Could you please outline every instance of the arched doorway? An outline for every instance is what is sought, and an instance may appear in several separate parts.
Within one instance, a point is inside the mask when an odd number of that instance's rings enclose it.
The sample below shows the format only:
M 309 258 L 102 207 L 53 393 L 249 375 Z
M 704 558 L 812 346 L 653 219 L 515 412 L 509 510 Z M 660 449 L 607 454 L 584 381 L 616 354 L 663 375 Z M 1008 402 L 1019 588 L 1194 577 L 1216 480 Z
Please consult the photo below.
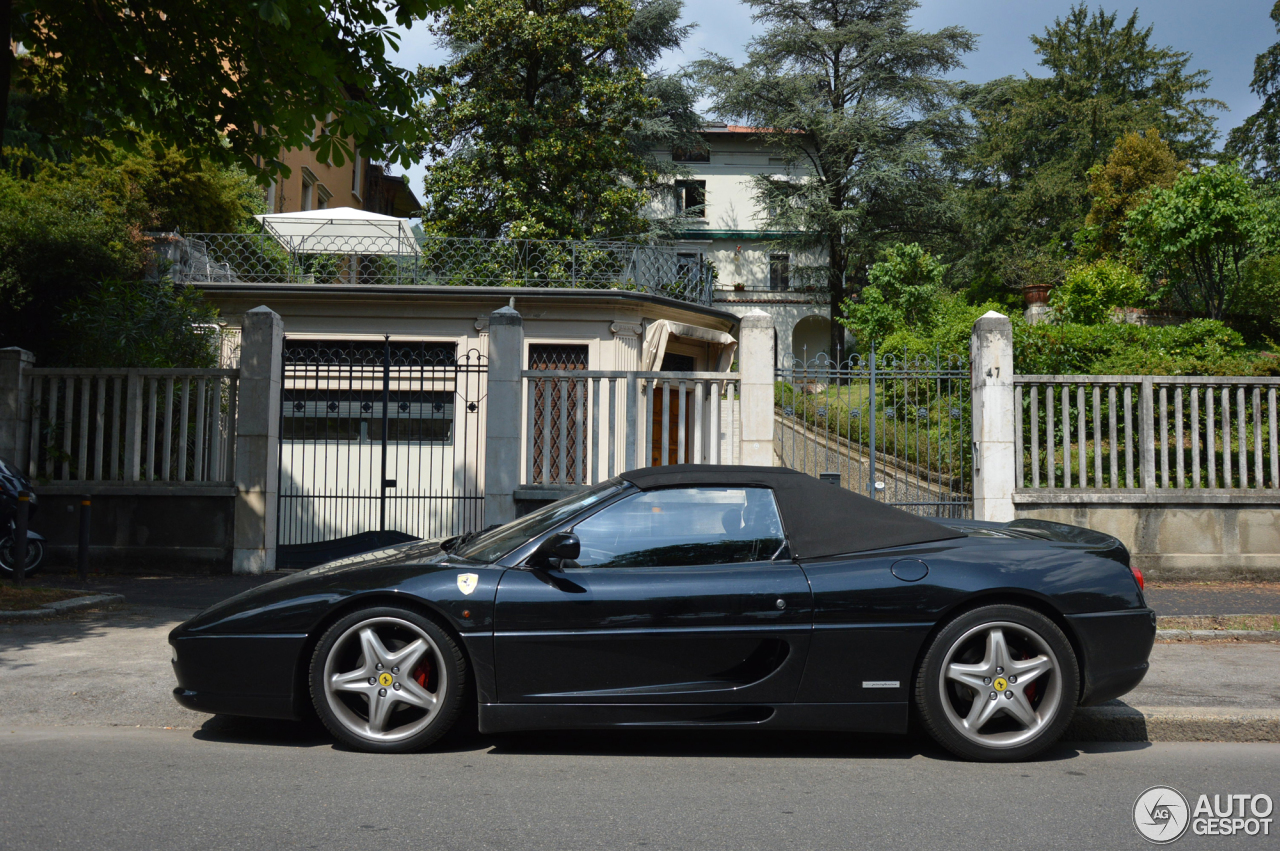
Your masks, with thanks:
M 795 325 L 792 332 L 792 354 L 795 359 L 802 361 L 812 360 L 821 353 L 830 356 L 831 322 L 829 318 L 818 315 L 812 315 L 801 318 Z

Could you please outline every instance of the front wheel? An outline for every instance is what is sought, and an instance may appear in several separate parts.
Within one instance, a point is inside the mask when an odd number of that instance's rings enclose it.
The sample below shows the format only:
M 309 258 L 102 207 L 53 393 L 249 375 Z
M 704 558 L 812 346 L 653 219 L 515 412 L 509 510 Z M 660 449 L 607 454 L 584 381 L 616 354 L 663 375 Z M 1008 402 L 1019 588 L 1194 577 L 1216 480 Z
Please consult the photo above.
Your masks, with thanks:
M 16 562 L 15 543 L 12 533 L 0 541 L 0 572 L 5 578 L 12 579 L 16 574 L 14 568 Z M 37 539 L 29 538 L 27 542 L 27 562 L 24 577 L 33 576 L 41 566 L 44 556 L 44 543 Z
M 423 749 L 444 735 L 456 721 L 466 689 L 467 668 L 463 654 L 449 634 L 432 620 L 415 611 L 393 607 L 375 607 L 352 612 L 329 628 L 318 643 L 311 661 L 310 690 L 317 713 L 329 731 L 348 746 L 368 752 L 399 753 Z
M 961 757 L 983 761 L 1015 761 L 1029 758 L 1057 742 L 1074 714 L 1080 679 L 1077 660 L 1068 640 L 1056 624 L 1039 612 L 1016 605 L 991 605 L 962 614 L 941 630 L 926 653 L 916 680 L 915 700 L 926 729 L 939 744 Z

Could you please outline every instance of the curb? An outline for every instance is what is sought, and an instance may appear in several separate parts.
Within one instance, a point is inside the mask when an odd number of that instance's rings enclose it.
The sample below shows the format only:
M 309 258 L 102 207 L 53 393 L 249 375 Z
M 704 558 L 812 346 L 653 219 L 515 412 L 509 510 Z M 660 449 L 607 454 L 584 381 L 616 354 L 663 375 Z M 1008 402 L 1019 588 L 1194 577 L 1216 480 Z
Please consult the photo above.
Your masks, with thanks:
M 1178 641 L 1231 640 L 1247 642 L 1273 642 L 1280 641 L 1280 631 L 1272 630 L 1196 630 L 1174 629 L 1158 629 L 1156 635 L 1156 641 Z
M 1199 742 L 1280 743 L 1280 709 L 1223 707 L 1136 707 L 1120 704 L 1095 707 L 1080 707 L 1063 736 L 1064 741 L 1091 742 Z
M 125 597 L 120 594 L 98 594 L 48 603 L 35 609 L 0 612 L 0 622 L 39 619 L 47 618 L 71 612 L 108 605 L 125 603 Z

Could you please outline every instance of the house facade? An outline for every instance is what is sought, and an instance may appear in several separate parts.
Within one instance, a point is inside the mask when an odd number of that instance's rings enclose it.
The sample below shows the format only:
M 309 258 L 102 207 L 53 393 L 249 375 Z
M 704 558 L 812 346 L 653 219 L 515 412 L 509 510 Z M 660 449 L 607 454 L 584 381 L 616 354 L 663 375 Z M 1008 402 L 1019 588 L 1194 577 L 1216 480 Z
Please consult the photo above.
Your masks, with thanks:
M 779 365 L 787 365 L 791 358 L 808 359 L 830 351 L 829 293 L 820 277 L 803 271 L 826 264 L 826 250 L 818 248 L 801 251 L 782 245 L 787 234 L 764 230 L 768 217 L 753 189 L 753 176 L 784 173 L 787 164 L 748 127 L 711 122 L 701 131 L 705 147 L 696 151 L 669 150 L 656 153 L 660 157 L 670 157 L 685 167 L 690 175 L 676 179 L 673 197 L 655 202 L 653 214 L 663 216 L 682 216 L 682 226 L 677 232 L 680 247 L 691 255 L 705 257 L 716 267 L 715 306 L 739 316 L 759 308 L 774 318 Z
M 347 207 L 404 218 L 416 216 L 421 204 L 404 177 L 389 174 L 384 167 L 375 163 L 367 155 L 348 159 L 341 165 L 319 162 L 315 152 L 307 148 L 284 150 L 279 158 L 290 170 L 289 177 L 277 176 L 265 190 L 268 213 L 284 213 Z M 324 132 L 318 124 L 315 134 Z

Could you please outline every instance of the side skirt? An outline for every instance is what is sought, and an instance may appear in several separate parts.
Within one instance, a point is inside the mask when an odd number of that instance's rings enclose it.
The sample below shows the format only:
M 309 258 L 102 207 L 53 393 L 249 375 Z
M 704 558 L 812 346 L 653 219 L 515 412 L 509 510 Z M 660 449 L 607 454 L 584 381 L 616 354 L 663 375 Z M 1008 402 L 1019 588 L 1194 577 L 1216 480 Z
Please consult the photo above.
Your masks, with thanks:
M 702 728 L 792 730 L 825 730 L 851 732 L 906 733 L 908 724 L 908 705 L 904 702 L 878 702 L 874 703 L 753 705 L 704 704 L 678 705 L 628 704 L 503 704 L 481 703 L 479 707 L 479 729 L 484 734 L 531 730 L 623 728 Z

